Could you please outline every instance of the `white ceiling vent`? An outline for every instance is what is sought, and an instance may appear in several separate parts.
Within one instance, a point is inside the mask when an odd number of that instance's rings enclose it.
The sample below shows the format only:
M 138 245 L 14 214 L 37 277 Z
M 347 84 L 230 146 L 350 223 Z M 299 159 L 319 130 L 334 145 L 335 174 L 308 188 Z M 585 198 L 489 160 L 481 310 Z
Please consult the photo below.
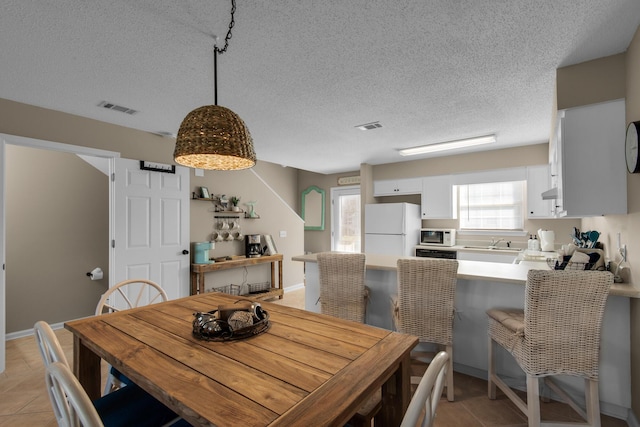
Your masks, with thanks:
M 371 130 L 379 128 L 383 127 L 382 126 L 378 121 L 374 122 L 355 126 L 357 128 L 361 130 Z
M 97 105 L 104 108 L 113 110 L 132 115 L 136 114 L 138 111 L 106 101 L 102 101 Z

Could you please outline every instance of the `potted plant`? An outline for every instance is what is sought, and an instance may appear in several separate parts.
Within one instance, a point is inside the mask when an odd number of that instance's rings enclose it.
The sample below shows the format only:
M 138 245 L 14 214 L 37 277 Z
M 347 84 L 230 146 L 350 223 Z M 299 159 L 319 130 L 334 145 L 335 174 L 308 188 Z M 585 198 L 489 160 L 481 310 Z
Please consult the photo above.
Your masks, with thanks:
M 232 196 L 230 199 L 230 200 L 232 204 L 232 211 L 238 212 L 241 210 L 238 206 L 239 200 L 240 202 L 240 197 Z

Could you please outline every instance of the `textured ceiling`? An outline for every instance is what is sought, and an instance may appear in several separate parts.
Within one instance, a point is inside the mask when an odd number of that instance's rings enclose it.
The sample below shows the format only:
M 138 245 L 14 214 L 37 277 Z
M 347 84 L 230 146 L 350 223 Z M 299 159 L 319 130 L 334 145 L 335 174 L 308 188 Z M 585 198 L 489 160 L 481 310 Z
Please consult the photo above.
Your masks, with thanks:
M 640 0 L 409 0 L 405 1 L 359 0 L 239 0 L 229 50 L 218 59 L 218 103 L 235 111 L 245 120 L 253 136 L 258 159 L 322 173 L 358 170 L 361 163 L 379 164 L 412 159 L 398 156 L 397 149 L 496 132 L 498 141 L 494 148 L 543 143 L 549 138 L 557 68 L 625 51 L 640 22 Z M 213 102 L 213 33 L 223 40 L 229 24 L 230 0 L 202 0 L 3 0 L 0 16 L 0 97 L 147 131 L 176 133 L 182 119 L 190 110 Z M 103 99 L 139 111 L 130 115 L 96 107 Z M 383 128 L 361 132 L 354 126 L 379 120 Z

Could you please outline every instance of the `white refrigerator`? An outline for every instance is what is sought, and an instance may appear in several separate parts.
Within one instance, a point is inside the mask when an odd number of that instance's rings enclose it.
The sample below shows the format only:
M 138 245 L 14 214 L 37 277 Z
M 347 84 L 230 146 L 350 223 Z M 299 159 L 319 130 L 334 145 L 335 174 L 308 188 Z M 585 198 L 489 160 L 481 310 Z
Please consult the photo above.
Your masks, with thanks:
M 378 204 L 365 204 L 365 236 L 364 253 L 403 256 L 415 256 L 415 248 L 418 244 L 420 237 L 421 221 L 420 205 L 404 203 L 382 203 Z

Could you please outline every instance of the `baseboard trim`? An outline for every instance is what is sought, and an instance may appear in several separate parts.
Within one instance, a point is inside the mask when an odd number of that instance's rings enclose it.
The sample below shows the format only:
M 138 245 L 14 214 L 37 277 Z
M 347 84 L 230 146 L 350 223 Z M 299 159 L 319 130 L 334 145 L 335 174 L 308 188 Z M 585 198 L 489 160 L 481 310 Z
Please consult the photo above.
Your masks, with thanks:
M 26 337 L 31 336 L 33 336 L 34 332 L 32 327 L 32 329 L 30 329 L 19 331 L 14 332 L 6 334 L 5 339 L 5 341 L 9 341 L 12 340 Z M 62 329 L 64 326 L 64 322 L 59 322 L 61 323 L 50 324 L 50 325 L 53 330 Z
M 286 287 L 283 289 L 284 293 L 285 293 L 302 289 L 304 289 L 305 286 L 304 283 L 300 283 L 298 284 Z

